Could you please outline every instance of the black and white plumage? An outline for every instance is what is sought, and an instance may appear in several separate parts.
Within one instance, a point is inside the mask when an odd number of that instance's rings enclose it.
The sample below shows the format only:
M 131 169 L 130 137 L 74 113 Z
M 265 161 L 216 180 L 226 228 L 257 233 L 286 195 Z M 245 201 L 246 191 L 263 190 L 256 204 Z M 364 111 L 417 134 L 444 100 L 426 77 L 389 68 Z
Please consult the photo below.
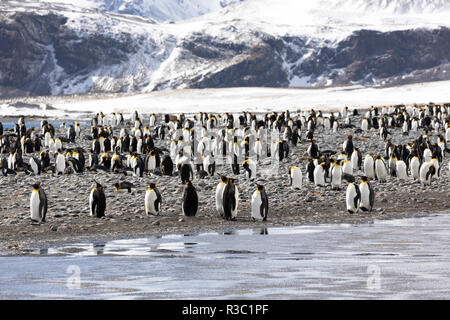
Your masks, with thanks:
M 128 193 L 130 193 L 132 192 L 132 188 L 135 188 L 135 185 L 132 183 L 124 181 L 120 182 L 118 182 L 114 184 L 115 189 L 116 191 L 127 190 Z
M 267 219 L 268 212 L 269 206 L 268 198 L 263 185 L 261 185 L 257 184 L 257 188 L 253 194 L 252 196 L 251 203 L 252 211 L 251 216 L 253 220 L 264 221 L 268 220 Z
M 359 186 L 360 196 L 360 201 L 359 208 L 363 211 L 372 211 L 372 209 L 374 204 L 375 196 L 374 190 L 370 182 L 369 181 L 368 177 L 364 176 L 363 176 L 361 182 Z
M 223 197 L 223 202 L 224 218 L 227 220 L 235 220 L 237 216 L 239 200 L 239 195 L 237 187 L 235 184 L 236 179 L 230 178 L 229 178 L 225 187 Z
M 186 216 L 195 216 L 197 212 L 198 208 L 198 197 L 197 192 L 195 188 L 192 184 L 190 180 L 188 180 L 185 185 L 183 196 L 182 211 L 182 213 Z
M 96 182 L 95 181 L 96 186 L 92 188 L 90 195 L 89 200 L 90 215 L 99 218 L 105 216 L 106 202 L 106 197 L 104 193 L 104 188 L 100 183 Z
M 221 181 L 218 184 L 216 188 L 216 194 L 215 192 L 216 202 L 216 208 L 218 212 L 221 217 L 224 215 L 223 205 L 223 201 L 224 191 L 228 181 L 228 179 L 227 177 L 222 175 L 221 177 Z
M 41 187 L 41 183 L 37 183 L 33 185 L 33 190 L 30 199 L 30 208 L 31 220 L 34 222 L 45 222 L 46 215 L 47 211 L 47 205 L 48 207 L 47 198 L 45 192 Z
M 158 189 L 154 183 L 150 183 L 146 192 L 145 197 L 145 208 L 146 214 L 158 215 L 160 211 L 161 201 L 162 203 L 162 197 Z
M 356 213 L 358 209 L 360 200 L 361 198 L 361 194 L 359 188 L 356 184 L 352 183 L 349 183 L 347 187 L 346 194 L 346 201 L 347 211 L 351 214 Z

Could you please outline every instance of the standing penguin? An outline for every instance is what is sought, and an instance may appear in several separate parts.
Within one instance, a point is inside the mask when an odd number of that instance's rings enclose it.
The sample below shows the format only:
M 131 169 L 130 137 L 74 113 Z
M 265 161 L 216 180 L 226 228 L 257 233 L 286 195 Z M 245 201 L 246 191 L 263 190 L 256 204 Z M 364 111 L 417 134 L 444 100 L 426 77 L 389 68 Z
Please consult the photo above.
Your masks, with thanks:
M 411 174 L 415 180 L 420 180 L 420 167 L 421 165 L 419 157 L 418 158 L 417 154 L 414 154 L 410 159 L 410 163 L 409 165 Z
M 431 185 L 432 178 L 437 172 L 435 167 L 433 163 L 429 162 L 425 162 L 421 165 L 420 170 L 420 182 L 424 185 Z
M 296 189 L 301 189 L 302 187 L 302 173 L 301 169 L 295 166 L 293 166 L 289 168 L 289 179 L 291 188 Z
M 333 190 L 338 190 L 341 188 L 342 178 L 342 169 L 339 163 L 339 161 L 336 162 L 336 163 L 332 165 L 331 170 L 331 180 L 330 182 L 332 191 Z
M 246 171 L 246 175 L 247 179 L 252 180 L 256 177 L 256 163 L 250 159 L 247 159 L 242 165 L 243 167 Z
M 314 183 L 314 175 L 315 165 L 313 159 L 309 159 L 308 164 L 306 170 L 307 168 L 307 174 L 309 181 Z
M 195 188 L 192 184 L 190 180 L 187 180 L 185 186 L 183 197 L 182 209 L 182 213 L 186 216 L 195 216 L 197 212 L 198 208 L 198 196 Z
M 221 176 L 221 180 L 217 186 L 216 189 L 216 195 L 215 193 L 216 199 L 216 208 L 220 216 L 223 217 L 224 213 L 223 206 L 223 201 L 224 191 L 228 181 L 228 178 L 225 176 Z
M 45 222 L 46 215 L 47 211 L 47 199 L 46 195 L 44 191 L 41 187 L 40 183 L 32 184 L 33 189 L 30 200 L 30 206 L 31 220 L 34 222 Z
M 372 186 L 369 181 L 368 177 L 364 176 L 361 176 L 362 180 L 359 186 L 360 196 L 360 209 L 364 211 L 372 211 L 373 206 L 374 204 L 375 194 Z
M 105 216 L 106 202 L 106 198 L 104 192 L 104 188 L 100 183 L 96 182 L 96 187 L 92 188 L 89 199 L 90 215 L 99 218 Z
M 160 207 L 162 200 L 161 194 L 154 183 L 150 183 L 146 192 L 145 197 L 145 208 L 146 214 L 158 215 L 160 210 Z
M 252 211 L 251 216 L 253 220 L 265 221 L 267 220 L 268 208 L 269 207 L 267 194 L 266 194 L 264 186 L 262 185 L 257 184 L 257 188 L 253 194 L 252 197 L 251 203 Z
M 375 164 L 375 173 L 376 179 L 380 182 L 386 182 L 387 180 L 387 168 L 385 163 L 383 159 L 379 155 L 376 157 Z
M 347 158 L 350 158 L 354 150 L 353 138 L 352 135 L 348 135 L 347 139 L 344 142 L 342 148 L 343 148 L 343 152 L 345 152 L 347 156 Z
M 314 182 L 316 186 L 325 186 L 325 168 L 324 170 L 325 163 L 322 163 L 315 167 L 314 172 Z
M 223 197 L 223 202 L 224 218 L 227 220 L 235 220 L 237 216 L 238 204 L 239 200 L 239 196 L 238 192 L 237 187 L 235 184 L 236 179 L 230 178 L 229 178 L 225 187 Z
M 64 156 L 61 152 L 61 150 L 58 150 L 58 154 L 56 156 L 55 173 L 59 175 L 60 174 L 64 174 L 66 167 L 66 160 Z
M 346 201 L 347 211 L 351 214 L 355 213 L 357 212 L 359 203 L 361 198 L 361 194 L 358 186 L 353 183 L 349 183 L 346 192 Z
M 166 154 L 165 156 L 164 154 L 163 160 L 162 158 L 160 169 L 161 167 L 161 172 L 165 175 L 172 176 L 173 172 L 174 166 L 173 162 L 170 156 L 171 155 Z
M 36 175 L 41 173 L 42 169 L 41 163 L 36 157 L 32 156 L 29 160 L 29 166 L 32 170 L 35 175 L 36 173 Z

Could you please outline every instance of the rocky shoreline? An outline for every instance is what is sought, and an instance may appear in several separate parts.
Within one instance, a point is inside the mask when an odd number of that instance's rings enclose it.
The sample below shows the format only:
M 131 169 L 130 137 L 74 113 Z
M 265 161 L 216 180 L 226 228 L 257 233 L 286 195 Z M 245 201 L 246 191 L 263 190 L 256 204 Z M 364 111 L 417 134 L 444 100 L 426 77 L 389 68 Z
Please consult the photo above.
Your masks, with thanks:
M 372 182 L 376 193 L 374 211 L 348 214 L 345 204 L 345 190 L 347 183 L 343 181 L 341 190 L 332 190 L 328 187 L 315 187 L 303 174 L 303 188 L 295 191 L 289 187 L 288 172 L 290 166 L 298 165 L 304 173 L 308 157 L 306 153 L 309 143 L 304 136 L 299 146 L 292 147 L 288 158 L 281 162 L 277 173 L 262 165 L 255 182 L 265 185 L 269 199 L 269 213 L 267 222 L 256 222 L 251 220 L 250 203 L 255 184 L 247 180 L 242 169 L 238 184 L 240 199 L 237 221 L 225 221 L 217 214 L 215 206 L 215 189 L 219 180 L 218 176 L 192 180 L 199 196 L 199 210 L 196 217 L 185 217 L 181 215 L 181 202 L 183 191 L 179 176 L 144 175 L 143 178 L 119 175 L 109 172 L 71 174 L 59 176 L 48 172 L 39 176 L 20 173 L 0 178 L 0 252 L 7 254 L 30 254 L 34 248 L 42 248 L 57 243 L 143 237 L 156 234 L 181 234 L 258 227 L 293 226 L 308 224 L 339 223 L 370 223 L 375 219 L 385 219 L 404 218 L 433 213 L 450 213 L 450 192 L 448 155 L 442 164 L 441 177 L 433 180 L 432 186 L 423 186 L 412 178 L 402 181 L 390 176 L 387 183 Z M 321 149 L 341 150 L 342 143 L 348 134 L 353 134 L 355 146 L 360 148 L 362 153 L 383 154 L 384 143 L 375 130 L 359 133 L 353 128 L 345 128 L 336 133 L 319 130 L 315 138 Z M 40 181 L 47 194 L 49 204 L 46 223 L 32 224 L 30 220 L 29 203 L 32 182 Z M 88 198 L 94 178 L 106 187 L 105 193 L 107 198 L 106 216 L 100 219 L 89 216 Z M 149 181 L 156 183 L 163 197 L 161 214 L 157 216 L 146 216 L 144 208 L 144 195 Z M 412 141 L 422 132 L 413 133 L 408 137 L 401 136 L 398 129 L 392 129 L 390 137 L 393 143 Z M 122 180 L 131 182 L 137 186 L 131 193 L 115 191 L 113 184 Z M 216 168 L 218 173 L 232 176 L 229 164 Z M 159 148 L 167 148 L 168 141 L 154 140 Z M 356 116 L 351 119 L 358 129 L 361 116 Z M 59 135 L 65 135 L 65 129 L 56 128 Z M 84 147 L 88 150 L 89 143 L 85 141 Z M 24 161 L 28 160 L 28 155 L 24 155 Z M 64 147 L 74 147 L 68 144 Z

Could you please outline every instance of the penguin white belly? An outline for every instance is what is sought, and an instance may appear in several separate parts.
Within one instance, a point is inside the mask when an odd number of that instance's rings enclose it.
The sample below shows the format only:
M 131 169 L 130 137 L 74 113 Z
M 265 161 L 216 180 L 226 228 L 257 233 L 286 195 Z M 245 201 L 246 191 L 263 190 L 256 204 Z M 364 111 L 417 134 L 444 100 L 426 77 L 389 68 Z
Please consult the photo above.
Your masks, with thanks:
M 366 157 L 364 161 L 363 168 L 364 166 L 364 172 L 365 176 L 369 177 L 369 178 L 373 179 L 375 178 L 374 167 L 373 159 L 372 158 L 368 158 Z
M 361 183 L 359 188 L 360 188 L 361 197 L 359 206 L 368 210 L 371 210 L 370 199 L 370 191 L 369 187 L 367 183 Z
M 320 166 L 316 166 L 316 167 L 314 170 L 314 182 L 316 186 L 325 186 L 324 175 L 324 171 L 322 167 Z
M 375 166 L 375 171 L 377 179 L 381 182 L 383 182 L 387 181 L 387 174 L 386 169 L 384 163 L 380 160 L 381 161 L 376 161 Z
M 296 167 L 298 168 L 294 168 L 291 170 L 292 188 L 302 188 L 302 173 L 300 169 L 300 168 Z
M 58 155 L 56 161 L 56 173 L 64 173 L 65 169 L 65 160 L 64 156 L 60 155 Z
M 358 163 L 359 157 L 358 159 L 358 154 L 357 152 L 353 152 L 351 158 L 352 166 L 353 170 L 358 170 Z
M 149 170 L 153 170 L 156 169 L 156 158 L 154 156 L 150 156 L 148 160 L 148 168 Z
M 216 208 L 219 213 L 222 216 L 224 214 L 223 205 L 223 195 L 226 184 L 222 182 L 221 182 L 217 185 L 216 190 Z
M 155 207 L 155 202 L 157 198 L 157 197 L 156 193 L 152 190 L 147 190 L 145 196 L 145 209 L 147 214 L 158 214 L 158 212 Z
M 354 185 L 350 184 L 349 184 L 346 191 L 346 202 L 347 210 L 353 213 L 354 213 L 357 211 L 357 207 L 355 205 L 355 198 L 357 197 L 357 193 L 355 188 Z
M 238 211 L 239 197 L 239 192 L 237 187 L 235 185 L 235 209 L 233 210 L 231 210 L 231 215 L 232 219 L 236 218 L 237 216 Z
M 351 161 L 344 161 L 342 167 L 342 172 L 350 175 L 353 175 L 353 165 Z
M 411 173 L 414 179 L 420 179 L 420 171 L 419 173 L 420 166 L 420 162 L 418 158 L 416 157 L 415 157 L 411 160 L 410 167 Z
M 31 167 L 34 174 L 38 174 L 38 172 L 39 172 L 37 163 L 35 162 L 33 158 L 30 158 L 29 163 Z
M 406 165 L 404 161 L 397 161 L 396 166 L 396 168 L 397 178 L 403 180 L 407 179 L 407 170 Z
M 251 203 L 252 208 L 252 212 L 251 217 L 256 220 L 261 221 L 263 220 L 263 217 L 261 215 L 261 209 L 262 201 L 260 192 L 257 190 L 253 193 Z
M 89 199 L 89 206 L 90 212 L 90 216 L 93 216 L 94 214 L 94 212 L 92 210 L 92 204 L 94 199 L 93 196 L 95 189 L 94 187 L 91 191 Z
M 30 207 L 31 219 L 37 221 L 41 221 L 42 217 L 40 215 L 40 209 L 39 211 L 40 204 L 39 191 L 35 190 L 33 190 L 32 193 L 30 200 Z
M 342 170 L 340 166 L 333 166 L 331 173 L 332 178 L 331 179 L 331 188 L 334 189 L 338 189 L 341 187 L 342 177 Z

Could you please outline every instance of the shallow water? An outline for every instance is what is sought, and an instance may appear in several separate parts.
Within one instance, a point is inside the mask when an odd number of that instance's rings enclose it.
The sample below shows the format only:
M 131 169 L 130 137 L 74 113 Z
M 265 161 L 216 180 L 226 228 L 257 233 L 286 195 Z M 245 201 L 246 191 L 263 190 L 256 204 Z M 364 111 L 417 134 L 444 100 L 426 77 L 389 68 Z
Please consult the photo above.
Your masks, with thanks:
M 30 256 L 0 256 L 0 298 L 7 299 L 65 298 L 88 299 L 368 299 L 448 299 L 450 295 L 450 215 L 443 214 L 419 218 L 377 221 L 372 224 L 348 225 L 324 225 L 261 229 L 231 230 L 220 233 L 208 233 L 184 235 L 151 236 L 147 238 L 88 243 L 78 243 L 45 249 L 36 249 Z

